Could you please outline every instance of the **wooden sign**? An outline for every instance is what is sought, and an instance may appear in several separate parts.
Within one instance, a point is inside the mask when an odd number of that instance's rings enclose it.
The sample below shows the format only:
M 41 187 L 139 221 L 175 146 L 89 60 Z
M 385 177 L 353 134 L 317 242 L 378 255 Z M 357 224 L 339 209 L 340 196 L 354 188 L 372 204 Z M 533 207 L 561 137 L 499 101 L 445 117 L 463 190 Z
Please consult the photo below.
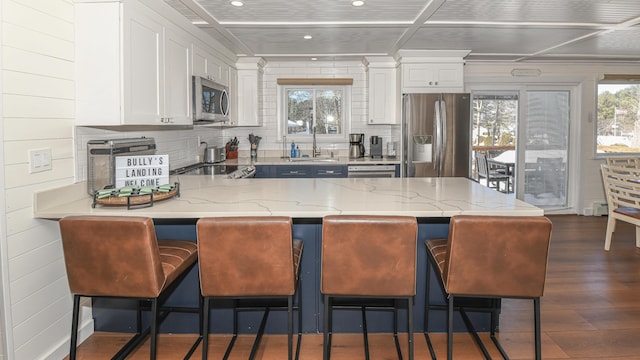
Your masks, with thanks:
M 143 155 L 139 156 L 116 156 L 116 169 L 115 173 L 116 183 L 116 188 L 128 186 L 147 187 L 164 185 L 169 183 L 169 155 Z

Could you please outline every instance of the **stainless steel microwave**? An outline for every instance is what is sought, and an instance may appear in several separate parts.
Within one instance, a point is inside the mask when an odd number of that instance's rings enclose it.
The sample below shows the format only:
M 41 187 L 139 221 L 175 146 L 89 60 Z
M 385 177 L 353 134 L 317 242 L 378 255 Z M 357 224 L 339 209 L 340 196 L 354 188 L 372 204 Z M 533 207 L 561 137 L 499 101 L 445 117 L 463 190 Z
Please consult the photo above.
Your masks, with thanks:
M 193 76 L 192 88 L 193 100 L 193 114 L 194 124 L 203 123 L 224 122 L 229 120 L 230 98 L 229 99 L 228 87 L 205 78 L 197 76 Z

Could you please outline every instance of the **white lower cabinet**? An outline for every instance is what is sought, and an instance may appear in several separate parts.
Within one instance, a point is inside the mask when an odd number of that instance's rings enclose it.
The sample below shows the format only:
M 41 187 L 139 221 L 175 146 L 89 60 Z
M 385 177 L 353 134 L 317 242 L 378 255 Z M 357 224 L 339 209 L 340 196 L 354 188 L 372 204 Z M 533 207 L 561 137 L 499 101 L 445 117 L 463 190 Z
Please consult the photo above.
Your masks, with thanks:
M 191 43 L 188 37 L 155 12 L 134 0 L 124 2 L 75 3 L 76 21 L 76 124 L 90 126 L 147 125 L 191 125 Z

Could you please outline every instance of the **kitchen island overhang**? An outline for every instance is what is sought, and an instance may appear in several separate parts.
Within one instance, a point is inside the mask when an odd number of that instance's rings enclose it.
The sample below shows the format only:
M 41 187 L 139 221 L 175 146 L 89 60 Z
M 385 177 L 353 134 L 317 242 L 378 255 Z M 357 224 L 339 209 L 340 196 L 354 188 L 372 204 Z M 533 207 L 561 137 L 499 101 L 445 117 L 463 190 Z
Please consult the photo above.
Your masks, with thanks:
M 217 176 L 180 176 L 169 179 L 180 182 L 180 196 L 154 203 L 153 207 L 127 211 L 126 206 L 103 206 L 91 207 L 92 199 L 86 193 L 86 186 L 84 182 L 37 193 L 34 200 L 35 217 L 54 220 L 71 215 L 104 215 L 147 216 L 155 219 L 158 238 L 196 240 L 195 223 L 199 218 L 209 216 L 291 216 L 294 220 L 294 237 L 303 240 L 305 244 L 301 267 L 301 280 L 303 299 L 303 332 L 308 333 L 322 332 L 323 305 L 320 290 L 320 269 L 322 217 L 332 214 L 397 215 L 415 216 L 419 221 L 414 327 L 417 332 L 424 329 L 424 293 L 426 281 L 426 258 L 425 239 L 447 237 L 449 218 L 458 214 L 512 216 L 544 216 L 543 210 L 465 178 L 372 178 L 320 179 L 229 179 Z M 100 331 L 128 332 L 134 325 L 133 313 L 114 311 L 108 300 L 94 301 L 95 330 Z M 198 303 L 198 276 L 196 268 L 186 278 L 169 300 L 172 306 L 196 307 Z M 194 313 L 173 314 L 161 326 L 161 332 L 196 333 L 198 329 L 197 317 Z M 334 332 L 360 332 L 361 319 L 359 311 L 344 311 L 334 322 Z M 369 332 L 392 332 L 392 313 L 379 312 L 367 312 Z M 220 303 L 221 308 L 212 311 L 213 321 L 211 333 L 231 333 L 231 324 L 223 320 L 230 316 L 229 304 Z M 262 317 L 257 313 L 247 315 L 240 322 L 240 332 L 253 333 Z M 274 313 L 266 332 L 286 333 L 286 319 Z M 490 319 L 487 313 L 472 313 L 472 318 L 479 331 L 488 331 Z M 430 330 L 445 331 L 445 312 L 430 315 Z M 436 280 L 431 278 L 431 303 L 445 303 Z M 461 323 L 455 323 L 455 331 L 465 331 Z M 401 311 L 400 320 L 406 316 Z M 401 322 L 400 328 L 407 326 Z

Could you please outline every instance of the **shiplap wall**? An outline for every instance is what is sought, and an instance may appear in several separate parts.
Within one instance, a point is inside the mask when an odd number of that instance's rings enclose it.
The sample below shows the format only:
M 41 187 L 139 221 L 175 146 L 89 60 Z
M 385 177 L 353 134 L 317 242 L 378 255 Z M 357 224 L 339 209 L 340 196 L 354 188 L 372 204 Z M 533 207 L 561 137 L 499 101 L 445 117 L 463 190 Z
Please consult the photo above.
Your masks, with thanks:
M 8 282 L 4 294 L 5 309 L 11 309 L 4 317 L 7 343 L 6 358 L 15 359 L 61 358 L 64 354 L 53 353 L 69 336 L 71 300 L 67 283 L 57 222 L 33 219 L 32 199 L 35 191 L 74 182 L 73 126 L 74 120 L 74 47 L 73 0 L 2 0 L 2 22 L 2 111 L 4 156 L 3 160 L 5 205 L 3 212 L 6 222 L 6 254 L 2 253 L 3 268 L 8 270 Z M 28 149 L 50 148 L 52 155 L 52 170 L 33 174 L 29 172 Z

